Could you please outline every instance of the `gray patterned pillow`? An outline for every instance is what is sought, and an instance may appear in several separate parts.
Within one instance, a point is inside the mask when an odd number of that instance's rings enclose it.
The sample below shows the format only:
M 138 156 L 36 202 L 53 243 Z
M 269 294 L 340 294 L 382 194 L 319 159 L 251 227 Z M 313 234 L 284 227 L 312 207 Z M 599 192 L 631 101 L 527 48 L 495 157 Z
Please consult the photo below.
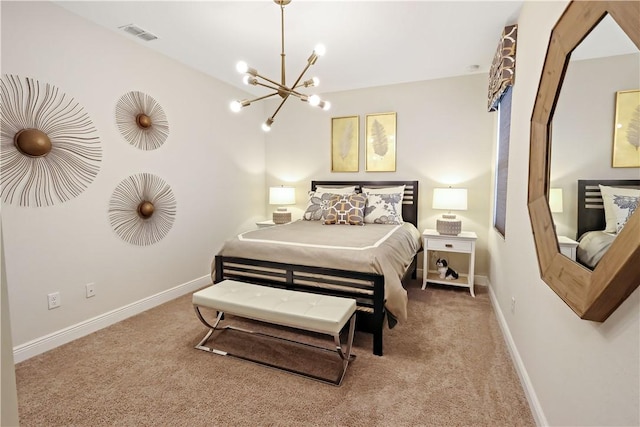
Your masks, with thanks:
M 303 220 L 325 220 L 327 212 L 330 206 L 331 197 L 335 195 L 334 193 L 326 193 L 315 191 L 309 191 L 309 200 L 305 211 L 303 215 Z
M 382 224 L 403 224 L 402 211 L 402 203 L 403 193 L 396 193 L 394 194 L 367 194 L 367 205 L 365 212 L 364 223 Z

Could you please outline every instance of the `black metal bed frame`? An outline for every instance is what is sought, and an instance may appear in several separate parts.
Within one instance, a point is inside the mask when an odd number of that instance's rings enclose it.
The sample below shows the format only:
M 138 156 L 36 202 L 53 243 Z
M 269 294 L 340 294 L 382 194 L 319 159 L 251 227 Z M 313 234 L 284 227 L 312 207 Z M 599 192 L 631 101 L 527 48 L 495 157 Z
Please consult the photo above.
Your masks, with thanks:
M 243 281 L 268 286 L 329 295 L 354 298 L 357 303 L 357 330 L 373 334 L 373 354 L 383 356 L 383 334 L 385 314 L 384 299 L 384 276 L 380 274 L 358 272 L 321 267 L 301 265 L 218 255 L 215 258 L 215 283 L 228 279 Z M 405 185 L 402 211 L 403 219 L 417 226 L 418 192 L 418 181 L 312 181 L 311 189 L 315 190 L 317 186 L 331 187 L 356 185 L 358 192 L 363 187 L 376 188 Z M 417 268 L 417 253 L 404 275 L 403 282 L 410 276 L 415 279 Z

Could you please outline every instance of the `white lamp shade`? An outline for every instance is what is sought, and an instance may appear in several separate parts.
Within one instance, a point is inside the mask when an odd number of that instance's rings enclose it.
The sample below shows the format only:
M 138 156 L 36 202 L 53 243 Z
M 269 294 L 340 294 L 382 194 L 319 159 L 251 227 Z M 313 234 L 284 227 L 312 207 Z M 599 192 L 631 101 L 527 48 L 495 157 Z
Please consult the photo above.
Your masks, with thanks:
M 467 189 L 461 188 L 435 188 L 433 195 L 433 202 L 432 209 L 453 210 L 467 210 Z
M 562 188 L 551 188 L 549 194 L 549 203 L 550 209 L 552 213 L 563 213 L 563 192 Z
M 279 187 L 270 187 L 269 192 L 269 204 L 274 205 L 288 205 L 295 204 L 295 187 L 287 187 L 281 186 Z

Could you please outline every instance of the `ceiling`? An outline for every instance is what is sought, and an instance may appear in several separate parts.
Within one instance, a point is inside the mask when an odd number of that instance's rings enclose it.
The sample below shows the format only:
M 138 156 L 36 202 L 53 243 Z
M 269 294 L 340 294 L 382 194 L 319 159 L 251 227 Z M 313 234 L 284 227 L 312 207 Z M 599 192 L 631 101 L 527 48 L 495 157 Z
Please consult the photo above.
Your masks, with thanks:
M 523 1 L 331 1 L 295 0 L 285 7 L 285 43 L 287 83 L 291 84 L 303 69 L 315 45 L 320 42 L 326 46 L 327 53 L 305 74 L 305 78 L 319 76 L 321 84 L 315 91 L 322 93 L 441 78 L 488 71 L 503 28 L 516 22 Z M 279 82 L 281 41 L 280 7 L 271 0 L 253 1 L 55 1 L 61 6 L 150 49 L 155 50 L 227 83 L 259 95 L 265 94 L 267 89 L 244 85 L 234 66 L 240 60 L 244 60 L 261 74 Z M 158 36 L 157 40 L 146 42 L 118 28 L 132 23 Z

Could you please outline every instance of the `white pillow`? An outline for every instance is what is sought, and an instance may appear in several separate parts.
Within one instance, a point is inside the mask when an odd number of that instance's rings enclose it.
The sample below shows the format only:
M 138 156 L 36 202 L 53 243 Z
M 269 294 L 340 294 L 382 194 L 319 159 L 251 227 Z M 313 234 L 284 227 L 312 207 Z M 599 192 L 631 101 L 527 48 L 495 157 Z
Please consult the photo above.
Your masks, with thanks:
M 338 187 L 332 187 L 316 186 L 315 192 L 320 193 L 345 194 L 351 194 L 356 192 L 356 186 Z
M 365 209 L 365 213 L 364 222 L 371 224 L 403 224 L 402 211 L 402 193 L 384 194 L 366 194 L 367 198 L 367 206 Z
M 599 185 L 602 195 L 605 214 L 606 227 L 604 231 L 611 233 L 619 233 L 622 229 L 630 217 L 637 208 L 640 200 L 640 189 L 621 188 Z
M 361 192 L 368 194 L 390 194 L 399 193 L 403 195 L 404 195 L 405 185 L 401 185 L 401 186 L 390 187 L 376 188 L 363 187 Z

